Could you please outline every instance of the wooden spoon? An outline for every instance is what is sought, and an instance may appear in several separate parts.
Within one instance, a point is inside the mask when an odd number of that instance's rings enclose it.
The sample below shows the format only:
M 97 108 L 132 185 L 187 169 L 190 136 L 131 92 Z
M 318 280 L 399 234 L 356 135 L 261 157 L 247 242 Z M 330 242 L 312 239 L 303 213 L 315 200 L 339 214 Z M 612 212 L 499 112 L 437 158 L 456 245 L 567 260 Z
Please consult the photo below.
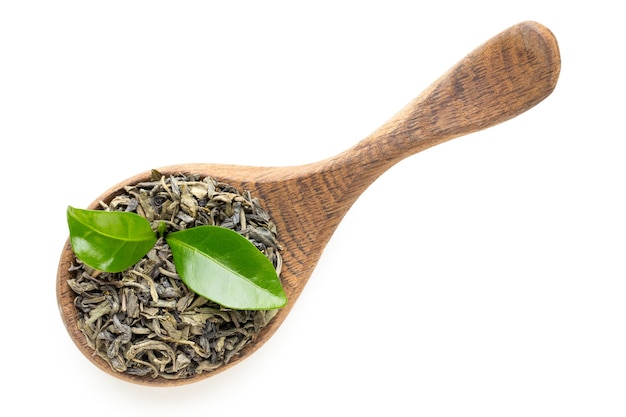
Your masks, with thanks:
M 215 178 L 257 196 L 276 224 L 279 240 L 284 246 L 282 280 L 289 302 L 261 333 L 255 343 L 249 345 L 228 364 L 211 373 L 205 373 L 183 380 L 171 380 L 147 377 L 137 377 L 115 372 L 86 345 L 85 338 L 77 328 L 73 294 L 67 284 L 68 268 L 73 260 L 73 253 L 67 240 L 61 255 L 57 278 L 57 297 L 63 321 L 73 341 L 86 357 L 102 370 L 120 379 L 139 384 L 157 386 L 174 386 L 199 381 L 232 367 L 253 353 L 268 340 L 286 318 L 312 273 L 327 243 L 348 210 L 369 185 L 388 169 L 406 157 L 451 139 L 499 124 L 528 110 L 546 98 L 555 88 L 560 70 L 560 56 L 556 39 L 548 29 L 540 24 L 528 21 L 516 25 L 497 35 L 465 57 L 385 124 L 368 137 L 341 154 L 316 163 L 290 167 L 256 167 L 208 164 L 187 164 L 158 168 L 163 174 L 194 173 Z M 89 208 L 98 208 L 98 201 L 109 202 L 126 185 L 148 180 L 152 173 L 144 172 L 114 186 L 95 200 Z

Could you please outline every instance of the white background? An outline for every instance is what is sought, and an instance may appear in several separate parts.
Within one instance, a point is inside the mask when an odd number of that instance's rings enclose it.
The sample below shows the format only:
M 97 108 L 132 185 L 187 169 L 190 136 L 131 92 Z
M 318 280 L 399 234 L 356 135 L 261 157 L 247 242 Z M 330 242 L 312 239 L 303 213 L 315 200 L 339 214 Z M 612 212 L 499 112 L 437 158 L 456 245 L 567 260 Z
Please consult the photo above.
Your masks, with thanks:
M 0 40 L 1 234 L 5 249 L 0 270 L 2 415 L 30 415 L 40 409 L 68 416 L 196 415 L 249 416 L 341 415 L 432 416 L 622 416 L 626 414 L 626 234 L 624 191 L 624 29 L 618 2 L 494 1 L 317 1 L 313 2 L 247 1 L 24 1 L 0 3 Z M 60 321 L 55 294 L 56 267 L 67 234 L 66 205 L 85 206 L 113 184 L 144 170 L 180 163 L 205 162 L 250 165 L 290 165 L 317 161 L 341 152 L 367 136 L 472 49 L 503 30 L 524 20 L 536 20 L 551 29 L 559 41 L 563 67 L 556 91 L 542 103 L 514 120 L 411 156 L 390 169 L 365 192 L 341 223 L 292 313 L 272 339 L 253 356 L 225 373 L 182 388 L 148 388 L 119 381 L 96 368 L 76 349 Z

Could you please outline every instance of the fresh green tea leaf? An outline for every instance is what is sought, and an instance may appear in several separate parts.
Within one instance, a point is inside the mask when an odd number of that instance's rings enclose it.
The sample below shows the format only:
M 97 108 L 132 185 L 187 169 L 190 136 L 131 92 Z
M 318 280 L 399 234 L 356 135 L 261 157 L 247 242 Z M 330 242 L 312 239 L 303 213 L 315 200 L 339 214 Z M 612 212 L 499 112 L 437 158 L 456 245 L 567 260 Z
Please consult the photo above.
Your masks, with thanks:
M 157 239 L 155 232 L 151 230 L 148 220 L 134 213 L 126 212 L 109 212 L 101 210 L 87 210 L 74 208 L 70 206 L 67 210 L 67 219 L 70 232 L 70 241 L 74 252 L 78 258 L 86 264 L 95 269 L 107 272 L 119 272 L 132 266 L 148 253 L 155 244 Z
M 165 237 L 171 249 L 177 271 L 183 281 L 194 292 L 227 308 L 253 310 L 273 309 L 282 307 L 286 304 L 287 299 L 274 267 L 267 257 L 247 239 L 232 230 L 216 226 L 199 226 L 171 233 Z

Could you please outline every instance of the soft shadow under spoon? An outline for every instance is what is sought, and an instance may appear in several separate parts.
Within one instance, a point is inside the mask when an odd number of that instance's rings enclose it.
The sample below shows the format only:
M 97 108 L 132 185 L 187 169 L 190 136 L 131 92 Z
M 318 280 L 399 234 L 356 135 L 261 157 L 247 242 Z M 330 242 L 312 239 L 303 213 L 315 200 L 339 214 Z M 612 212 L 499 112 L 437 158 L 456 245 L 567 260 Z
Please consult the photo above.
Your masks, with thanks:
M 492 38 L 465 57 L 374 133 L 343 153 L 319 162 L 294 167 L 257 167 L 209 164 L 182 164 L 157 169 L 164 174 L 193 173 L 212 177 L 243 190 L 249 190 L 270 214 L 278 230 L 278 238 L 284 248 L 282 280 L 289 302 L 260 334 L 256 341 L 243 349 L 240 355 L 216 371 L 178 380 L 133 376 L 114 371 L 87 346 L 83 334 L 77 329 L 74 296 L 67 284 L 69 266 L 73 261 L 73 253 L 67 240 L 63 249 L 57 271 L 57 297 L 62 319 L 73 341 L 86 357 L 102 370 L 120 379 L 139 384 L 157 386 L 176 386 L 202 380 L 225 370 L 242 361 L 266 342 L 286 318 L 312 273 L 325 247 L 344 215 L 369 185 L 388 169 L 406 157 L 451 139 L 493 126 L 519 115 L 545 99 L 555 88 L 560 70 L 560 58 L 557 41 L 551 32 L 539 23 L 528 21 L 513 26 Z M 97 208 L 99 201 L 109 202 L 126 185 L 148 180 L 152 172 L 144 172 L 112 187 L 94 201 L 89 208 Z

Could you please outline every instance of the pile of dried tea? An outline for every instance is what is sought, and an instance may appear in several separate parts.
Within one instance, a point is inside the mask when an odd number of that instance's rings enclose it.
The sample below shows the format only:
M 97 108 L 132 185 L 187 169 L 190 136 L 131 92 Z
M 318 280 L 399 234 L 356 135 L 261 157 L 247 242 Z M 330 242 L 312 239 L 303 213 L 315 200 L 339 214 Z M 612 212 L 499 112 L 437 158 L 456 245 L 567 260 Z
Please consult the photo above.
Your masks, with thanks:
M 119 273 L 107 273 L 94 270 L 77 259 L 70 269 L 73 278 L 67 282 L 76 295 L 75 302 L 78 318 L 78 326 L 85 336 L 89 346 L 116 371 L 141 376 L 145 375 L 172 379 L 183 378 L 207 371 L 211 371 L 227 363 L 246 345 L 254 340 L 260 331 L 276 315 L 276 310 L 260 311 L 226 309 L 190 291 L 177 275 L 168 246 L 161 237 L 152 250 L 133 267 Z M 102 210 L 134 212 L 148 219 L 155 229 L 163 220 L 173 231 L 203 225 L 214 225 L 232 229 L 249 239 L 273 263 L 279 277 L 282 263 L 275 227 L 267 213 L 248 192 L 241 193 L 230 185 L 221 183 L 210 177 L 187 175 L 165 176 L 154 170 L 152 180 L 128 187 L 108 204 L 101 203 Z

